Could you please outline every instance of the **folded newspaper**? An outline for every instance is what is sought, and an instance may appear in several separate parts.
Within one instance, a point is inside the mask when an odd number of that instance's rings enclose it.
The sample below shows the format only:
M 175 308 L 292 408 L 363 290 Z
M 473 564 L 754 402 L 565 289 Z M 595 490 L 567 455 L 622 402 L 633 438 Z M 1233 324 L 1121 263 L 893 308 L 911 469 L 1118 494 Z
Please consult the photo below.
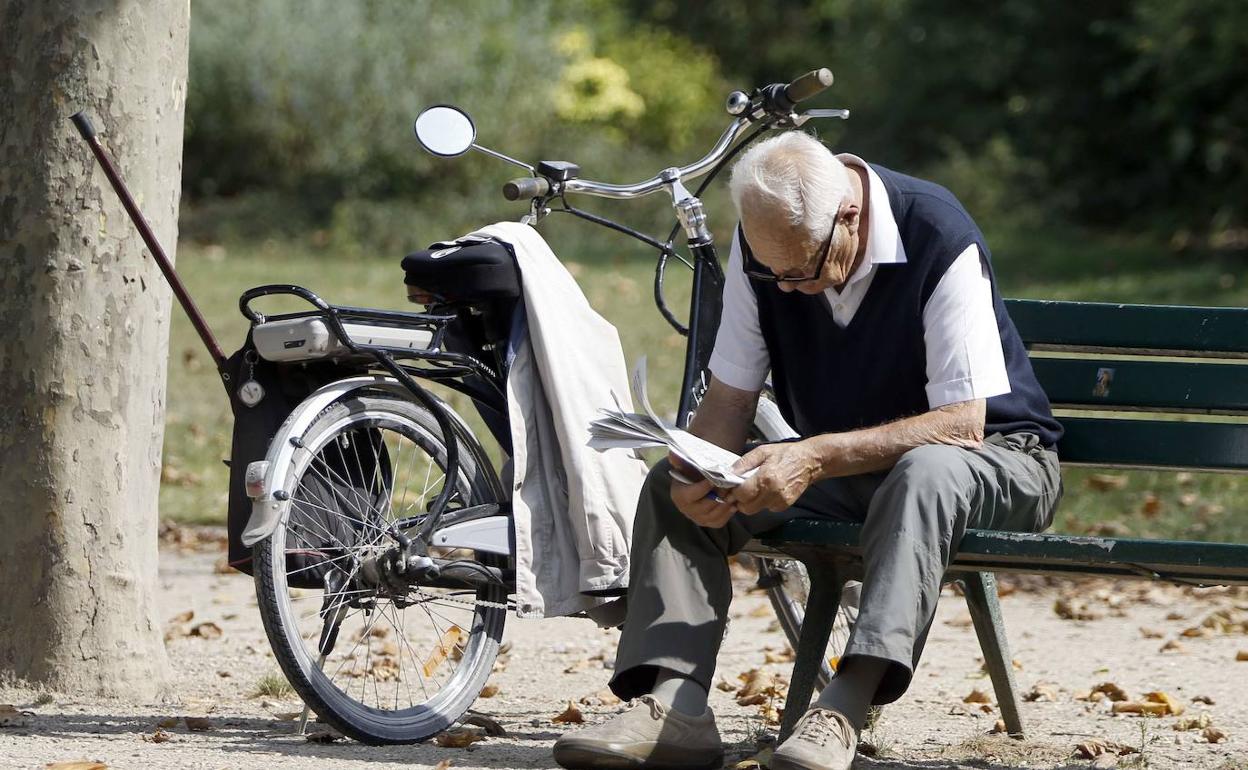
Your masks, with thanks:
M 589 447 L 601 451 L 618 448 L 633 449 L 652 447 L 664 447 L 700 473 L 716 487 L 731 488 L 742 484 L 752 473 L 738 474 L 732 471 L 733 464 L 739 459 L 738 455 L 680 429 L 658 417 L 648 400 L 646 388 L 646 358 L 642 356 L 632 370 L 631 387 L 635 402 L 641 405 L 646 414 L 625 412 L 617 400 L 617 410 L 601 409 L 604 416 L 591 422 Z

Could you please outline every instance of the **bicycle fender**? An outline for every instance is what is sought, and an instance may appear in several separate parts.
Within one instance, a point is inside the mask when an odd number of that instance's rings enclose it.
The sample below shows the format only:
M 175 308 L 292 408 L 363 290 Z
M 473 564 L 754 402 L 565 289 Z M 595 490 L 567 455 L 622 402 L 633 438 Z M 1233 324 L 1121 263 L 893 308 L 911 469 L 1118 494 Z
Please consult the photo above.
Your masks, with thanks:
M 252 513 L 241 537 L 243 544 L 250 547 L 271 535 L 290 505 L 290 498 L 294 491 L 290 472 L 302 453 L 306 453 L 302 439 L 316 419 L 331 405 L 356 391 L 363 389 L 383 389 L 410 396 L 409 391 L 395 379 L 380 375 L 367 375 L 337 381 L 326 385 L 312 393 L 292 411 L 274 436 L 264 460 L 251 464 L 248 469 L 249 490 L 258 487 L 258 494 L 253 496 Z M 452 411 L 448 410 L 459 427 L 467 429 L 461 418 Z

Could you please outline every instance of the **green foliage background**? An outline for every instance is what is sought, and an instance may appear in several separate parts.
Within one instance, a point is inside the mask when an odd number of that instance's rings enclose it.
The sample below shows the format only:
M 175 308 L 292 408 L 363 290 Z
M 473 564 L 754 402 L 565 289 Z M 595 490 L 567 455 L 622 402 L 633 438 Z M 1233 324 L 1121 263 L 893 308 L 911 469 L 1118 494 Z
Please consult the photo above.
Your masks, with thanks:
M 405 309 L 397 258 L 408 251 L 523 212 L 498 191 L 519 170 L 475 152 L 452 160 L 433 159 L 417 147 L 410 128 L 419 109 L 442 101 L 463 106 L 475 117 L 480 143 L 525 160 L 572 159 L 592 178 L 627 183 L 700 156 L 728 122 L 722 100 L 731 90 L 788 80 L 819 65 L 833 68 L 837 84 L 812 105 L 849 107 L 853 117 L 815 126 L 832 147 L 945 183 L 964 201 L 988 236 L 1006 295 L 1042 298 L 1248 306 L 1248 4 L 1240 0 L 1107 0 L 1093 4 L 928 0 L 578 0 L 352 0 L 193 0 L 179 268 L 228 349 L 246 333 L 236 299 L 250 285 L 287 281 L 310 286 L 337 303 Z M 1087 486 L 1088 472 L 1070 468 L 1058 529 L 1236 540 L 1246 537 L 1242 476 L 1130 473 L 1124 489 Z M 186 319 L 174 313 L 161 507 L 166 517 L 203 522 L 223 522 L 231 422 L 220 386 Z M 683 345 L 650 304 L 653 252 L 600 228 L 551 216 L 541 230 L 584 288 L 592 305 L 619 328 L 627 359 L 650 356 L 652 393 L 660 410 L 673 411 Z M 577 202 L 658 234 L 671 227 L 670 208 L 657 198 L 646 202 Z M 734 220 L 720 184 L 706 196 L 717 238 L 725 241 Z M 673 307 L 683 307 L 688 279 L 676 270 L 670 279 Z

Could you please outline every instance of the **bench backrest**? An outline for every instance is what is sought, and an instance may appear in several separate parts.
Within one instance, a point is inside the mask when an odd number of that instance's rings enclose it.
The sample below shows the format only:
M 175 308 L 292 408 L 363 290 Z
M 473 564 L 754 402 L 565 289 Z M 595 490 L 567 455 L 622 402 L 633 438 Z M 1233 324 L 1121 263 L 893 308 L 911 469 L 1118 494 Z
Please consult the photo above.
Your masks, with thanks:
M 1007 300 L 1007 309 L 1028 348 L 1037 375 L 1067 433 L 1058 446 L 1063 463 L 1152 468 L 1186 468 L 1231 471 L 1248 471 L 1248 309 L 1135 305 L 1023 300 Z

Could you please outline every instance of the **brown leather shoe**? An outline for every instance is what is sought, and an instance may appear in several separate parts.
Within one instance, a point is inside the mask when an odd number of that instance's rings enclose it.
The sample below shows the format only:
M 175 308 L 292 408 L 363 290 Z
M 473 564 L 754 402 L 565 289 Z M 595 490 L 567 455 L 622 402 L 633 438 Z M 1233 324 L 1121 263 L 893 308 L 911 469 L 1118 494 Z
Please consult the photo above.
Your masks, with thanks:
M 712 711 L 708 708 L 702 716 L 694 717 L 670 709 L 649 694 L 640 697 L 632 708 L 601 724 L 591 726 L 563 736 L 556 741 L 553 751 L 555 762 L 571 770 L 631 770 L 637 768 L 662 768 L 706 770 L 723 766 L 723 749 Z
M 813 707 L 804 714 L 795 727 L 792 734 L 775 750 L 769 770 L 849 770 L 855 757 L 857 744 L 857 731 L 844 716 L 835 710 Z

